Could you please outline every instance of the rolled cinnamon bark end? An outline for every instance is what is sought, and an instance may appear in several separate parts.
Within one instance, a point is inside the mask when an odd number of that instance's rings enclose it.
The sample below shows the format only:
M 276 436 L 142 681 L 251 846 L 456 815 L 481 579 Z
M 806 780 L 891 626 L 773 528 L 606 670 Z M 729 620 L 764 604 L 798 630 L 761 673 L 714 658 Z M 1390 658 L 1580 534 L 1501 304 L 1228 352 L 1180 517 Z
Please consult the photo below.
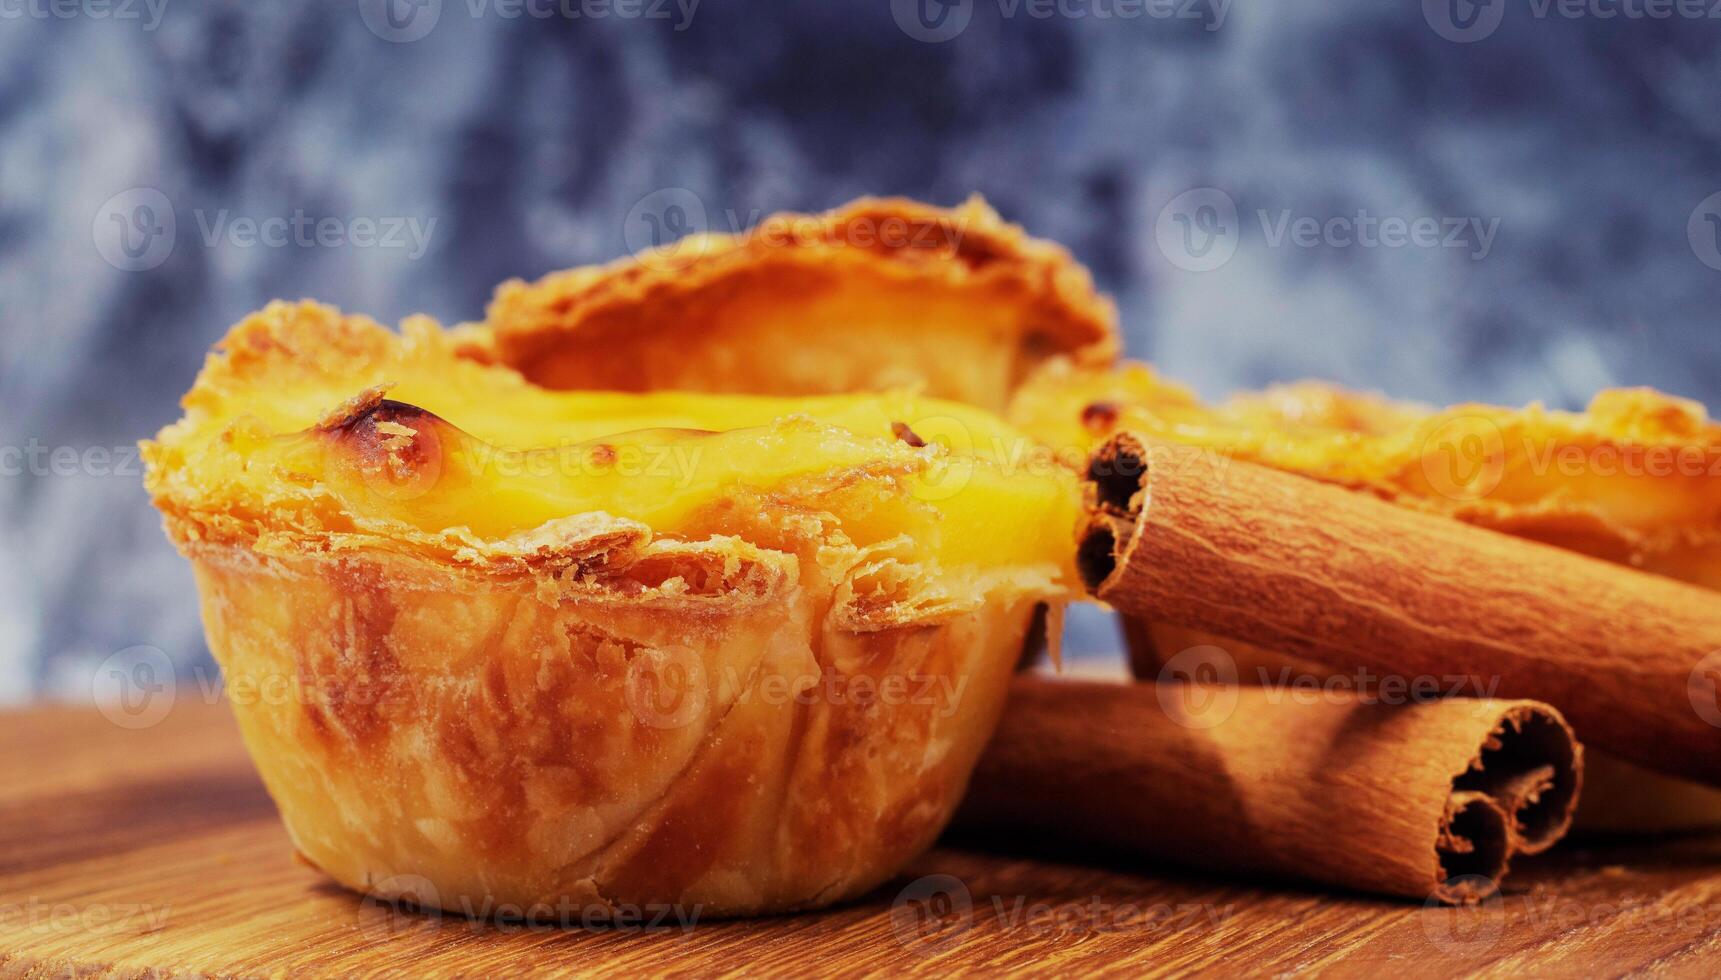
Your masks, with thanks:
M 1492 799 L 1509 818 L 1513 852 L 1531 855 L 1541 853 L 1563 838 L 1572 825 L 1582 785 L 1582 748 L 1564 718 L 1547 706 L 1519 702 L 1501 713 L 1498 726 L 1487 737 L 1475 762 L 1454 784 L 1461 791 L 1478 792 Z
M 1140 514 L 1146 501 L 1150 451 L 1147 443 L 1129 432 L 1120 432 L 1097 450 L 1089 458 L 1086 483 L 1090 509 L 1132 519 Z
M 1115 573 L 1119 543 L 1119 537 L 1111 519 L 1097 517 L 1090 520 L 1079 540 L 1077 554 L 1077 568 L 1086 586 L 1092 591 L 1098 591 L 1102 584 Z
M 1078 537 L 1077 570 L 1089 590 L 1098 593 L 1116 573 L 1126 547 L 1134 535 L 1137 521 L 1147 501 L 1150 455 L 1148 447 L 1128 432 L 1118 434 L 1093 453 L 1089 460 L 1084 482 L 1084 501 L 1090 520 Z
M 1233 459 L 1216 468 L 1209 450 L 1148 442 L 1123 432 L 1094 452 L 1084 481 L 1090 520 L 1079 541 L 1081 575 L 1097 597 L 1124 613 L 1216 635 L 1345 671 L 1365 669 L 1402 682 L 1456 677 L 1499 697 L 1532 699 L 1553 704 L 1595 745 L 1651 769 L 1721 786 L 1721 669 L 1710 669 L 1721 656 L 1721 594 L 1548 546 L 1402 508 L 1352 491 Z
M 1495 799 L 1479 792 L 1464 792 L 1451 795 L 1442 822 L 1436 850 L 1439 865 L 1438 882 L 1431 895 L 1445 904 L 1459 905 L 1476 903 L 1495 893 L 1508 869 L 1512 840 L 1511 819 Z
M 1565 732 L 1557 711 L 1533 702 L 1455 700 L 1394 705 L 1327 692 L 1308 698 L 1268 688 L 1068 681 L 1023 675 L 1016 679 L 1000 728 L 983 757 L 957 819 L 957 827 L 1016 840 L 1040 838 L 1222 871 L 1313 881 L 1355 890 L 1450 902 L 1478 901 L 1496 887 L 1519 843 L 1511 808 L 1529 807 L 1522 818 L 1549 842 L 1562 831 L 1579 788 L 1582 751 L 1573 743 L 1546 738 L 1539 719 L 1555 723 L 1547 731 Z M 1495 789 L 1525 785 L 1525 775 L 1552 769 L 1552 783 L 1531 803 Z

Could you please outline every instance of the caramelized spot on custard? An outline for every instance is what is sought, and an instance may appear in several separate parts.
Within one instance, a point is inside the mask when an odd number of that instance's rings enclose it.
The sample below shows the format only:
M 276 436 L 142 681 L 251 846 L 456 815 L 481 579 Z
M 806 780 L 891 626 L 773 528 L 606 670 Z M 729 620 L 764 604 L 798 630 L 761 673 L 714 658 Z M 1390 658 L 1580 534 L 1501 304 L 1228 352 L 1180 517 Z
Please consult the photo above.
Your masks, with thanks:
M 1109 432 L 1117 423 L 1120 411 L 1116 403 L 1108 401 L 1095 401 L 1083 407 L 1081 417 L 1083 426 L 1090 431 L 1098 433 Z
M 320 430 L 345 435 L 357 435 L 361 438 L 374 438 L 379 425 L 388 423 L 415 428 L 414 423 L 447 424 L 434 413 L 414 405 L 380 396 L 376 399 L 354 402 L 354 410 L 343 418 L 325 420 L 317 426 Z
M 319 429 L 332 435 L 340 452 L 365 475 L 367 481 L 386 480 L 391 490 L 406 487 L 422 489 L 440 476 L 443 463 L 441 442 L 436 429 L 449 424 L 435 414 L 417 406 L 381 397 L 338 423 L 326 421 Z

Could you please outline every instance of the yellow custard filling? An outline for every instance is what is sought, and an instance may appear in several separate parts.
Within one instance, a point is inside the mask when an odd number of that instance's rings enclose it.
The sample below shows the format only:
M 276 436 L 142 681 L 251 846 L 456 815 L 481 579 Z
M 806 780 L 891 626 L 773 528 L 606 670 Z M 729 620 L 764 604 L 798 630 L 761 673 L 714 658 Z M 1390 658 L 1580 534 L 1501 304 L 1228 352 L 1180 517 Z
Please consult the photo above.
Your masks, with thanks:
M 1076 479 L 1014 429 L 982 409 L 903 393 L 843 396 L 767 397 L 669 392 L 639 394 L 551 391 L 535 387 L 511 370 L 461 359 L 440 329 L 423 319 L 409 322 L 403 336 L 318 306 L 279 304 L 234 329 L 186 399 L 187 415 L 146 446 L 152 494 L 185 538 L 224 534 L 389 546 L 390 539 L 422 545 L 428 535 L 455 549 L 531 536 L 570 516 L 599 514 L 644 525 L 656 536 L 695 540 L 793 521 L 815 520 L 825 538 L 857 551 L 887 549 L 897 561 L 917 563 L 946 589 L 985 589 L 1001 575 L 1018 584 L 1031 579 L 1048 595 L 1070 588 L 1072 537 L 1080 515 Z

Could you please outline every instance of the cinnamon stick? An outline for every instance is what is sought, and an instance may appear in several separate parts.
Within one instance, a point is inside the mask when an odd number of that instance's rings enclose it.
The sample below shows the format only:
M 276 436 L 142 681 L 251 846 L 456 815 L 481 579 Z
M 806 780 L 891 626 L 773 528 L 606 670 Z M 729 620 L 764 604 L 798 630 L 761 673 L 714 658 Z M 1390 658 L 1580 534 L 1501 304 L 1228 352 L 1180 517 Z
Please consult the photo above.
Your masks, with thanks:
M 1125 617 L 1124 633 L 1129 645 L 1129 672 L 1135 679 L 1153 684 L 1162 675 L 1176 680 L 1187 668 L 1178 661 L 1193 655 L 1224 660 L 1225 682 L 1282 690 L 1284 697 L 1322 696 L 1331 686 L 1321 665 L 1293 660 L 1237 642 L 1162 624 L 1147 624 L 1134 617 Z M 1568 809 L 1540 807 L 1544 793 L 1566 793 L 1555 784 L 1558 768 L 1551 764 L 1518 765 L 1514 763 L 1476 774 L 1469 785 L 1483 785 L 1512 819 L 1513 853 L 1540 854 L 1566 835 L 1576 815 Z M 1356 678 L 1343 678 L 1345 693 L 1387 704 L 1405 701 L 1405 696 L 1382 691 L 1380 683 L 1347 684 Z M 1286 666 L 1302 671 L 1291 684 L 1282 683 Z M 1594 759 L 1586 756 L 1584 768 L 1586 786 Z M 1585 800 L 1595 800 L 1596 793 L 1586 789 Z
M 1149 443 L 1121 432 L 1093 454 L 1086 480 L 1090 521 L 1080 540 L 1078 566 L 1096 596 L 1126 613 L 1228 637 L 1342 669 L 1366 668 L 1400 678 L 1473 677 L 1498 696 L 1544 700 L 1562 711 L 1590 743 L 1660 771 L 1721 785 L 1721 699 L 1721 594 L 1574 553 L 1405 509 L 1353 492 L 1239 461 L 1212 467 L 1198 449 Z
M 1569 820 L 1581 779 L 1581 753 L 1559 713 L 1540 703 L 1458 699 L 1394 707 L 1341 696 L 1302 702 L 1266 688 L 1129 684 L 1064 680 L 1018 676 L 999 730 L 983 756 L 957 818 L 957 829 L 988 834 L 1040 835 L 1202 868 L 1300 879 L 1371 892 L 1465 904 L 1486 897 L 1505 874 L 1513 848 L 1509 807 L 1523 805 L 1495 794 L 1530 773 L 1552 769 L 1551 785 L 1523 819 L 1558 836 Z

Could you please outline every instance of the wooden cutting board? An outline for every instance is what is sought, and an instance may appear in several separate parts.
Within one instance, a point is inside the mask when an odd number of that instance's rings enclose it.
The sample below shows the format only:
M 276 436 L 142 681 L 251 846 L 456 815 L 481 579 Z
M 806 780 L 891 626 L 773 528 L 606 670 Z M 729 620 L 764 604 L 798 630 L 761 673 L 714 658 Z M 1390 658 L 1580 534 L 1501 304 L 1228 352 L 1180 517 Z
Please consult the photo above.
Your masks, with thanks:
M 833 911 L 768 920 L 602 930 L 548 928 L 403 912 L 361 900 L 296 862 L 269 800 L 250 768 L 225 705 L 207 703 L 196 690 L 180 693 L 164 718 L 145 728 L 124 728 L 93 708 L 39 708 L 0 717 L 0 975 L 281 974 L 513 975 L 522 973 L 804 975 L 1043 971 L 1135 975 L 1532 976 L 1599 977 L 1639 971 L 1691 977 L 1721 975 L 1721 838 L 1695 838 L 1655 845 L 1572 848 L 1523 864 L 1505 898 L 1471 912 L 1139 868 L 948 849 L 932 851 L 877 894 Z

